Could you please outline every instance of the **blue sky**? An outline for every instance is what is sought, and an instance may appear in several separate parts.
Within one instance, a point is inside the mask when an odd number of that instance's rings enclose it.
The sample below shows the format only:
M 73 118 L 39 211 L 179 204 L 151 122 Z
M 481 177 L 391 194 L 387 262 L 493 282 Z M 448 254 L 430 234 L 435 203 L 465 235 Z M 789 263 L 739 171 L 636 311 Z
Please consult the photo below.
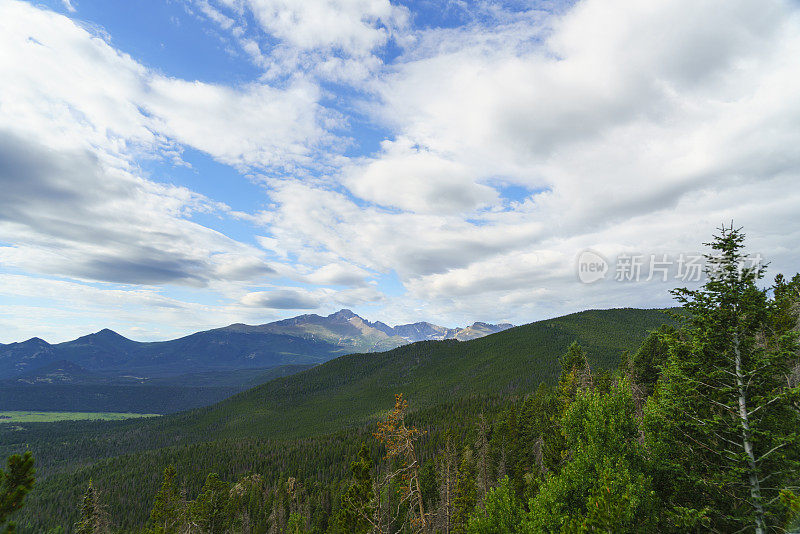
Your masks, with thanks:
M 328 0 L 149 0 L 138 2 L 0 0 L 0 275 L 0 344 L 36 336 L 59 342 L 108 327 L 135 339 L 162 339 L 235 322 L 261 323 L 302 313 L 329 313 L 343 307 L 391 324 L 425 320 L 449 326 L 481 321 L 522 323 L 588 308 L 668 305 L 675 281 L 579 283 L 575 259 L 588 248 L 604 256 L 696 253 L 718 225 L 732 219 L 746 228 L 752 249 L 772 261 L 772 271 L 795 272 L 799 198 L 796 186 L 800 156 L 800 76 L 792 60 L 800 53 L 798 6 L 793 2 L 584 0 L 579 2 Z

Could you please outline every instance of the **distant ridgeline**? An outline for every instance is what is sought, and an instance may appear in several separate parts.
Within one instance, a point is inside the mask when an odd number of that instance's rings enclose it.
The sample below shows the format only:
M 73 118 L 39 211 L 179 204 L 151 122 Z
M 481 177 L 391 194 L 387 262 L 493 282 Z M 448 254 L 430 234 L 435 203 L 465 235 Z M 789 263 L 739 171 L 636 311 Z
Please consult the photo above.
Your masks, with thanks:
M 451 340 L 416 342 L 389 351 L 346 355 L 250 389 L 212 406 L 153 419 L 112 422 L 80 422 L 19 425 L 15 430 L 0 424 L 0 457 L 28 448 L 34 452 L 41 477 L 19 517 L 22 532 L 45 532 L 49 527 L 72 524 L 77 518 L 77 505 L 91 478 L 114 525 L 132 532 L 145 524 L 167 464 L 176 465 L 178 480 L 192 498 L 199 493 L 207 473 L 215 472 L 229 482 L 248 473 L 259 473 L 271 485 L 288 476 L 321 483 L 314 498 L 332 503 L 331 488 L 349 479 L 348 465 L 356 457 L 361 441 L 370 440 L 376 419 L 383 417 L 396 393 L 403 392 L 412 403 L 411 421 L 431 431 L 424 440 L 427 448 L 440 444 L 443 431 L 450 427 L 460 444 L 477 413 L 493 414 L 505 409 L 516 396 L 533 392 L 541 383 L 552 384 L 560 373 L 559 359 L 575 340 L 586 349 L 591 367 L 597 373 L 616 368 L 624 351 L 636 351 L 649 332 L 672 320 L 661 310 L 618 309 L 588 311 L 513 328 L 466 342 Z
M 257 326 L 234 324 L 227 327 L 196 333 L 176 340 L 144 343 L 133 341 L 107 329 L 67 342 L 52 345 L 39 338 L 0 346 L 0 410 L 110 411 L 152 413 L 169 413 L 212 404 L 255 385 L 302 370 L 345 354 L 386 350 L 421 340 L 449 339 L 468 340 L 511 328 L 508 324 L 495 325 L 478 322 L 466 328 L 450 329 L 423 322 L 392 327 L 380 322 L 370 322 L 346 309 L 325 317 L 311 314 Z

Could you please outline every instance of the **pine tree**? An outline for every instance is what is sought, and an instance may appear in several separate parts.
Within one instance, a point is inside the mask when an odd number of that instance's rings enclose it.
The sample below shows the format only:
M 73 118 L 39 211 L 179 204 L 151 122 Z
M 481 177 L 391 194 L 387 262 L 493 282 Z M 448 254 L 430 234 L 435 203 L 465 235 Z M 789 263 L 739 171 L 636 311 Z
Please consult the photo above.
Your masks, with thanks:
M 102 506 L 99 494 L 91 479 L 82 499 L 80 507 L 80 517 L 78 521 L 75 525 L 75 530 L 76 534 L 106 534 L 109 530 L 108 522 L 105 511 Z
M 639 430 L 635 412 L 635 407 L 628 383 L 623 379 L 607 393 L 590 389 L 578 390 L 576 399 L 566 409 L 561 422 L 567 459 L 558 473 L 550 473 L 530 505 L 530 513 L 521 530 L 532 532 L 610 532 L 619 533 L 652 531 L 656 499 L 652 489 L 644 447 L 639 441 Z
M 437 478 L 437 468 L 436 463 L 432 457 L 423 462 L 420 472 L 420 481 L 423 500 L 426 509 L 430 515 L 432 510 L 436 509 L 438 503 L 439 493 L 439 488 Z
M 481 413 L 478 418 L 477 435 L 475 446 L 477 466 L 477 484 L 479 501 L 483 499 L 488 492 L 490 487 L 489 448 L 489 426 L 483 413 Z
M 516 498 L 508 478 L 504 477 L 500 482 L 499 486 L 489 491 L 485 498 L 483 507 L 479 507 L 470 518 L 466 530 L 468 534 L 500 534 L 521 532 L 522 528 L 521 524 L 524 517 L 524 511 Z
M 743 250 L 744 234 L 733 226 L 723 227 L 710 245 L 714 253 L 707 255 L 707 282 L 698 290 L 681 289 L 673 292 L 689 314 L 684 329 L 669 338 L 670 354 L 653 400 L 648 403 L 646 418 L 650 449 L 662 467 L 661 486 L 667 488 L 666 498 L 675 505 L 676 516 L 708 517 L 716 530 L 730 531 L 744 529 L 749 524 L 757 534 L 762 534 L 780 523 L 779 491 L 796 487 L 800 458 L 800 412 L 798 408 L 800 389 L 789 380 L 797 351 L 796 333 L 789 330 L 797 321 L 786 321 L 785 310 L 769 299 L 767 291 L 756 286 L 764 273 L 764 266 L 748 266 Z
M 95 506 L 95 497 L 93 483 L 90 479 L 89 485 L 82 499 L 80 510 L 80 519 L 75 525 L 75 530 L 77 534 L 94 534 L 94 524 L 95 520 L 94 516 Z
M 162 485 L 155 498 L 154 503 L 149 522 L 150 530 L 153 534 L 176 534 L 182 521 L 183 509 L 183 503 L 178 489 L 175 482 L 176 470 L 172 464 L 164 469 L 164 476 Z
M 520 439 L 520 431 L 518 418 L 516 404 L 512 403 L 508 410 L 507 424 L 505 426 L 505 437 L 504 441 L 505 449 L 506 470 L 511 481 L 515 492 L 519 496 L 523 495 L 525 481 L 524 476 L 525 471 L 524 458 L 521 448 Z
M 520 411 L 519 425 L 520 445 L 523 456 L 522 461 L 526 473 L 533 475 L 534 479 L 539 478 L 551 470 L 555 469 L 561 463 L 561 450 L 563 446 L 563 438 L 560 434 L 559 423 L 555 419 L 560 412 L 558 403 L 552 389 L 544 384 L 540 384 L 535 393 L 528 396 L 525 400 Z
M 629 357 L 622 368 L 639 387 L 644 398 L 652 394 L 662 369 L 668 358 L 669 346 L 665 340 L 675 334 L 675 329 L 667 324 L 655 331 L 650 333 L 637 351 Z
M 592 378 L 591 371 L 589 366 L 587 354 L 577 342 L 573 342 L 568 349 L 567 353 L 561 357 L 560 361 L 561 369 L 557 391 L 557 395 L 562 406 L 567 406 L 576 396 L 578 390 L 591 386 Z
M 459 468 L 458 477 L 454 494 L 454 507 L 452 532 L 455 534 L 462 534 L 466 532 L 467 523 L 468 519 L 475 509 L 477 502 L 477 488 L 475 463 L 472 452 L 468 447 L 464 452 Z
M 453 508 L 453 497 L 457 476 L 458 450 L 457 452 L 452 435 L 449 431 L 446 434 L 444 449 L 440 452 L 438 460 L 439 482 L 439 529 L 446 534 L 450 534 L 452 526 Z
M 0 469 L 0 527 L 5 523 L 8 517 L 22 506 L 25 497 L 33 487 L 35 480 L 34 460 L 30 451 L 21 456 L 17 454 L 10 456 L 7 461 L 6 470 Z M 3 531 L 10 534 L 16 531 L 15 523 L 9 522 Z
M 376 522 L 374 504 L 373 482 L 371 473 L 373 465 L 366 444 L 362 444 L 357 460 L 351 463 L 351 473 L 354 480 L 342 497 L 341 515 L 339 520 L 343 531 L 355 534 L 369 532 Z
M 386 459 L 397 462 L 398 467 L 386 478 L 399 488 L 401 501 L 408 504 L 408 509 L 412 530 L 417 531 L 425 531 L 427 523 L 427 517 L 425 512 L 420 480 L 420 466 L 416 450 L 415 443 L 424 432 L 413 426 L 407 426 L 404 419 L 409 405 L 403 398 L 403 394 L 396 394 L 395 399 L 395 406 L 389 413 L 386 420 L 378 422 L 378 430 L 373 436 L 386 447 Z
M 210 473 L 207 477 L 204 485 L 196 500 L 189 507 L 190 524 L 200 528 L 202 532 L 206 532 L 210 534 L 223 534 L 230 521 L 228 502 L 230 491 L 229 485 L 220 479 L 216 473 Z

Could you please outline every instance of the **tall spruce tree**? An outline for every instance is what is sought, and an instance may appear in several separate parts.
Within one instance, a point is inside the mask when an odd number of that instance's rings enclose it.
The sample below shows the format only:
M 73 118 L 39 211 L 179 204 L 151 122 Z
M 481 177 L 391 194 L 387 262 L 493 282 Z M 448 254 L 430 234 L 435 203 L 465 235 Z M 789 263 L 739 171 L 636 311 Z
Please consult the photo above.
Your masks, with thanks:
M 653 531 L 653 518 L 657 499 L 652 489 L 644 448 L 639 441 L 639 427 L 629 383 L 623 379 L 607 393 L 590 389 L 578 390 L 575 399 L 568 406 L 562 417 L 561 426 L 565 441 L 566 460 L 557 474 L 549 473 L 538 493 L 530 502 L 530 513 L 519 532 L 603 532 L 626 533 Z
M 25 497 L 33 487 L 35 480 L 34 460 L 30 451 L 22 455 L 14 454 L 8 458 L 6 470 L 0 469 L 0 527 L 5 523 L 8 517 L 22 506 Z M 9 522 L 2 532 L 10 534 L 16 531 L 15 523 Z
M 454 508 L 452 530 L 453 534 L 462 534 L 466 532 L 467 524 L 469 518 L 474 512 L 478 497 L 475 460 L 471 450 L 468 447 L 464 452 L 459 468 L 457 481 L 454 493 Z
M 758 534 L 763 534 L 781 523 L 779 491 L 796 486 L 800 455 L 800 412 L 798 408 L 800 389 L 789 380 L 796 359 L 797 339 L 789 327 L 797 323 L 776 315 L 787 313 L 756 284 L 764 276 L 764 265 L 749 265 L 743 250 L 745 234 L 732 226 L 723 227 L 710 245 L 714 253 L 707 255 L 707 282 L 698 290 L 678 289 L 673 294 L 689 313 L 682 331 L 665 337 L 670 347 L 670 355 L 645 415 L 648 445 L 661 472 L 657 479 L 665 500 L 672 505 L 672 525 L 677 530 L 713 528 L 718 531 L 744 530 L 748 525 Z
M 91 479 L 82 499 L 80 507 L 80 518 L 75 524 L 75 530 L 76 534 L 106 534 L 109 530 L 109 526 L 105 511 L 100 501 L 99 493 Z
M 149 522 L 150 530 L 153 534 L 173 534 L 177 532 L 181 524 L 183 512 L 181 495 L 175 481 L 176 475 L 176 469 L 172 464 L 164 469 L 164 475 L 162 485 L 159 491 L 155 497 L 154 503 Z
M 230 486 L 220 479 L 216 473 L 210 473 L 207 477 L 204 485 L 196 500 L 190 505 L 189 510 L 190 523 L 204 532 L 212 534 L 222 534 L 228 526 L 231 519 L 228 508 L 228 502 L 230 494 Z
M 373 463 L 366 444 L 362 444 L 356 461 L 351 463 L 351 472 L 353 480 L 349 487 L 342 496 L 341 509 L 338 520 L 341 531 L 356 534 L 369 532 L 376 521 L 372 472 Z

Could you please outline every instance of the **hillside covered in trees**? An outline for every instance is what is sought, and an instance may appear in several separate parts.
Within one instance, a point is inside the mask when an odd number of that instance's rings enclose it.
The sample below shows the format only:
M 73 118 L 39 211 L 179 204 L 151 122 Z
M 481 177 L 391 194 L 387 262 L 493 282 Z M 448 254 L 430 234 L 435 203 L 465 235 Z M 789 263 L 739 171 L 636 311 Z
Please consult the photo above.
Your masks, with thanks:
M 41 425 L 2 431 L 2 454 L 32 450 L 40 478 L 15 515 L 19 532 L 253 533 L 258 532 L 434 532 L 457 533 L 548 532 L 780 532 L 796 530 L 800 507 L 798 476 L 800 465 L 800 397 L 797 336 L 800 275 L 763 287 L 763 268 L 742 268 L 743 234 L 725 227 L 712 245 L 707 283 L 700 289 L 673 292 L 683 311 L 608 310 L 587 312 L 517 328 L 470 342 L 422 342 L 384 353 L 348 356 L 247 391 L 211 407 L 148 421 Z M 21 457 L 12 457 L 8 470 L 25 463 Z

